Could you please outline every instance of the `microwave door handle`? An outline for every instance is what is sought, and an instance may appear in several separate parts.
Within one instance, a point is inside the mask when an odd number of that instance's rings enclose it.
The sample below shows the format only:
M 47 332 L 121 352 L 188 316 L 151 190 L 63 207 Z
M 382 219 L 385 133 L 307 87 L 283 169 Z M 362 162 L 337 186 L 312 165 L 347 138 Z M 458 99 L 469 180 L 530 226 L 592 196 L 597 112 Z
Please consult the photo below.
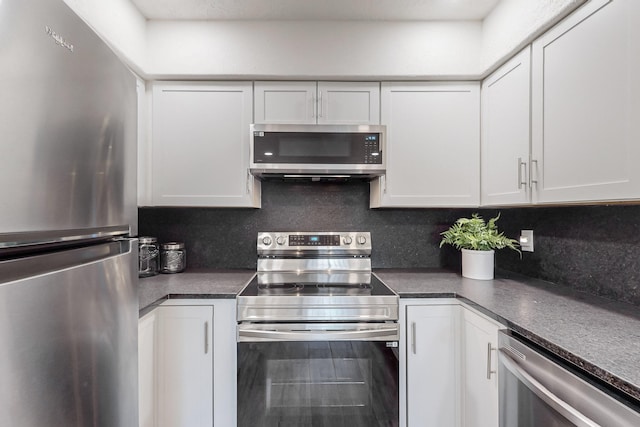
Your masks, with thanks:
M 262 341 L 333 341 L 337 340 L 352 341 L 359 341 L 386 340 L 393 341 L 393 336 L 397 336 L 398 330 L 397 326 L 386 328 L 351 330 L 271 330 L 242 328 L 242 325 L 238 329 L 238 342 L 249 342 L 257 340 Z
M 557 412 L 578 427 L 600 427 L 600 425 L 590 419 L 554 394 L 516 363 L 504 349 L 499 349 L 499 355 L 500 363 L 507 369 L 531 391 Z

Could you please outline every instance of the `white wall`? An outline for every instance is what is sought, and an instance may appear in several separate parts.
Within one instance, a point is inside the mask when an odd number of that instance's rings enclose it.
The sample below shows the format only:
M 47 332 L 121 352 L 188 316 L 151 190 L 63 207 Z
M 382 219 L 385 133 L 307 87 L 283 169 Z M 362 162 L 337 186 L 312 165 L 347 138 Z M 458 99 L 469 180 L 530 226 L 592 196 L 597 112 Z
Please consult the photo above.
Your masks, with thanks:
M 149 21 L 147 26 L 148 58 L 146 73 L 156 78 L 176 77 L 181 78 L 207 77 L 256 78 L 312 78 L 389 79 L 466 77 L 479 74 L 481 22 L 379 22 L 333 21 L 215 21 L 211 22 L 175 21 Z
M 501 0 L 487 18 L 483 22 L 481 51 L 481 69 L 486 72 L 496 68 L 506 59 L 514 54 L 557 21 L 564 16 L 585 2 L 587 0 Z
M 130 0 L 63 0 L 72 9 L 100 35 L 109 45 L 117 53 L 139 74 L 142 74 L 145 67 L 147 47 L 146 42 L 146 20 L 133 5 Z
M 175 79 L 272 79 L 276 78 L 402 80 L 479 79 L 497 67 L 542 31 L 587 0 L 502 0 L 484 21 L 445 22 L 339 21 L 146 21 L 129 0 L 64 0 L 110 44 L 137 73 L 148 79 L 170 78 Z

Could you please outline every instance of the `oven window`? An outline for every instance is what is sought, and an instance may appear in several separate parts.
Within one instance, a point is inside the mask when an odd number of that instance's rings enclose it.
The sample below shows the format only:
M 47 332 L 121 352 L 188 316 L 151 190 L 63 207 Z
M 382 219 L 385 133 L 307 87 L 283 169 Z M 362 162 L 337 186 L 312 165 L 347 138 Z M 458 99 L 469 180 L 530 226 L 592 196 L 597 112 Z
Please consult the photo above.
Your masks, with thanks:
M 351 427 L 398 426 L 398 362 L 396 353 L 383 342 L 343 341 L 326 342 L 294 342 L 238 343 L 238 426 L 347 426 Z

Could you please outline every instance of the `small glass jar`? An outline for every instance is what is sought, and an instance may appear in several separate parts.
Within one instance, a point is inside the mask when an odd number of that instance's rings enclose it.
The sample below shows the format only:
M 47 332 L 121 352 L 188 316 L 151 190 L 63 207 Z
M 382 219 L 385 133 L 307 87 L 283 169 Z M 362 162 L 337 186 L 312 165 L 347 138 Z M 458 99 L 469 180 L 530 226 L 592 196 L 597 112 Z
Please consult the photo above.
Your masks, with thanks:
M 139 277 L 150 277 L 158 274 L 159 262 L 159 251 L 157 238 L 153 237 L 139 237 Z
M 160 248 L 161 268 L 161 273 L 178 273 L 184 271 L 186 264 L 186 252 L 184 243 L 180 242 L 170 242 L 161 244 Z

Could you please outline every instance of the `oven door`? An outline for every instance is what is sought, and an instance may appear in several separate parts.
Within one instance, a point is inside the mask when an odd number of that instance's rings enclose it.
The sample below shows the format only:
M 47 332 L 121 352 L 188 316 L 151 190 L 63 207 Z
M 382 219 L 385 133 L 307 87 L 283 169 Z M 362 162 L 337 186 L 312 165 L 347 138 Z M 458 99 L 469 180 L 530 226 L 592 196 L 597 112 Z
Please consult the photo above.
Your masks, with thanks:
M 398 327 L 396 323 L 382 324 L 239 324 L 238 332 L 238 427 L 266 426 L 399 426 L 398 374 Z

